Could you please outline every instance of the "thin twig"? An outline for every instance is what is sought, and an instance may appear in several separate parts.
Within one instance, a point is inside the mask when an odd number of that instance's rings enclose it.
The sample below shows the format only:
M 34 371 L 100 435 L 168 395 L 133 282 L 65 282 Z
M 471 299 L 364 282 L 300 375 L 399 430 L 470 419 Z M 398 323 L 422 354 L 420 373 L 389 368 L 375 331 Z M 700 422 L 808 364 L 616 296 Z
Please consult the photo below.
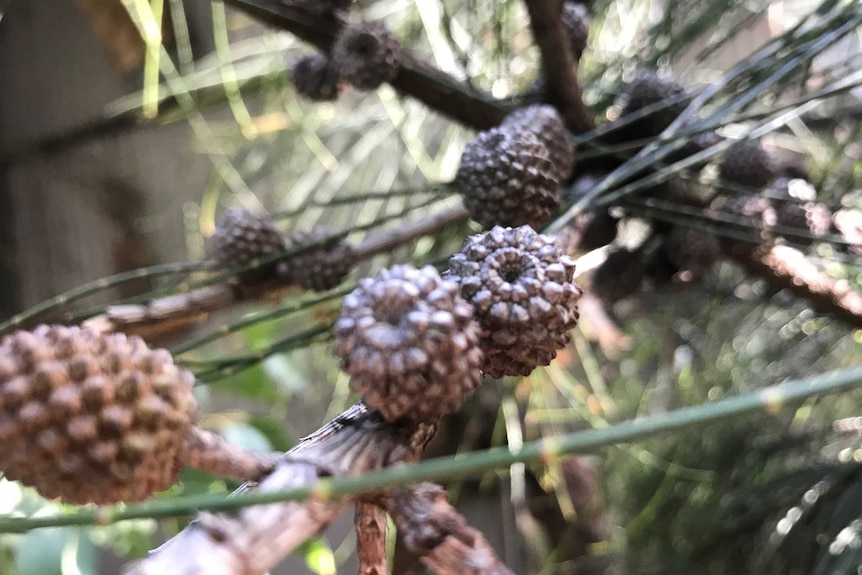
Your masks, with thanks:
M 393 230 L 374 235 L 369 235 L 356 249 L 355 254 L 357 261 L 367 259 L 373 256 L 391 251 L 395 247 L 401 246 L 408 242 L 423 236 L 438 232 L 445 227 L 466 221 L 470 217 L 468 211 L 461 205 L 452 208 L 439 213 L 430 215 L 417 221 L 406 223 Z
M 117 506 L 87 507 L 40 516 L 22 517 L 0 517 L 0 533 L 19 533 L 46 527 L 104 525 L 132 519 L 178 517 L 200 510 L 233 512 L 259 505 L 375 493 L 413 483 L 478 475 L 485 471 L 500 470 L 519 462 L 547 462 L 568 454 L 593 452 L 601 448 L 634 441 L 641 441 L 658 434 L 687 430 L 754 413 L 773 413 L 785 406 L 792 406 L 809 398 L 849 391 L 862 385 L 862 364 L 843 369 L 760 388 L 755 391 L 697 405 L 628 420 L 606 427 L 585 430 L 526 443 L 517 451 L 502 447 L 470 453 L 470 457 L 440 458 L 407 465 L 395 465 L 362 473 L 363 465 L 357 465 L 351 476 L 344 473 L 332 478 L 320 478 L 294 486 L 280 486 L 265 479 L 266 491 L 256 490 L 226 498 L 221 494 L 200 494 Z M 373 454 L 379 454 L 381 448 L 372 446 L 379 436 L 392 449 L 388 461 L 398 464 L 402 459 L 413 458 L 432 435 L 434 425 L 420 429 L 406 441 L 399 442 L 392 434 L 410 435 L 405 431 L 386 426 L 384 430 L 374 431 L 376 415 L 360 403 L 355 405 L 300 443 L 279 467 L 308 461 L 316 454 L 331 461 L 325 450 L 350 442 L 361 443 Z M 342 460 L 344 448 L 334 455 L 337 462 Z M 350 457 L 345 463 L 357 463 L 358 457 Z M 363 433 L 359 428 L 372 428 Z
M 292 287 L 287 281 L 277 278 L 271 281 L 248 287 L 241 287 L 232 280 L 154 299 L 147 303 L 110 306 L 105 313 L 89 318 L 84 324 L 100 331 L 119 331 L 140 336 L 151 341 L 174 334 L 179 330 L 201 323 L 209 317 L 209 312 L 222 309 L 239 302 L 260 299 L 274 300 L 280 292 Z M 469 215 L 462 205 L 414 221 L 406 222 L 394 229 L 368 236 L 354 251 L 353 260 L 356 264 L 423 236 L 437 232 L 441 229 L 467 220 Z M 285 252 L 284 258 L 277 256 L 279 261 L 289 261 L 290 257 L 304 253 L 330 241 L 332 237 L 325 237 L 305 246 Z M 249 269 L 272 263 L 272 258 L 266 258 L 255 264 L 250 264 Z

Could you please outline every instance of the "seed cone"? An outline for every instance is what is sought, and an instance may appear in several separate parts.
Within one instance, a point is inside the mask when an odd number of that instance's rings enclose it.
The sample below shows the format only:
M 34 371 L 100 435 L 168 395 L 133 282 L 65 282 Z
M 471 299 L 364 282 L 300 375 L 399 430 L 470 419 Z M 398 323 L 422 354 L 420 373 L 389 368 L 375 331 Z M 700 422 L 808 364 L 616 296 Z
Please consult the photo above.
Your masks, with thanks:
M 293 64 L 290 75 L 297 93 L 312 101 L 319 102 L 336 100 L 339 94 L 339 84 L 337 70 L 328 57 L 321 53 L 304 54 Z
M 678 276 L 684 281 L 696 281 L 702 279 L 712 268 L 721 256 L 720 245 L 717 236 L 694 228 L 682 226 L 675 226 L 666 238 L 665 248 L 669 261 L 679 269 Z
M 592 290 L 605 302 L 612 303 L 630 296 L 638 290 L 646 274 L 646 267 L 642 253 L 626 249 L 618 249 L 611 252 L 603 263 L 594 271 L 592 281 Z
M 538 234 L 529 227 L 507 228 L 496 226 L 487 233 L 467 237 L 461 251 L 450 258 L 449 277 L 460 285 L 461 295 L 474 306 L 476 317 L 482 328 L 481 346 L 485 353 L 484 372 L 493 377 L 529 374 L 536 366 L 547 365 L 570 340 L 570 330 L 577 324 L 578 316 L 577 302 L 582 292 L 573 280 L 575 265 L 573 260 L 562 253 L 551 237 Z
M 753 188 L 764 188 L 775 176 L 775 164 L 771 156 L 762 146 L 758 140 L 742 140 L 732 145 L 727 151 L 719 168 L 719 176 L 725 181 L 730 183 Z
M 339 285 L 352 269 L 354 262 L 354 249 L 342 239 L 332 236 L 326 228 L 318 227 L 309 231 L 295 232 L 289 236 L 294 248 L 316 244 L 311 249 L 296 254 L 291 260 L 290 271 L 291 280 L 306 289 L 321 291 L 326 291 Z
M 334 354 L 341 359 L 341 368 L 350 375 L 353 389 L 363 394 L 363 402 L 377 410 L 389 421 L 407 418 L 419 421 L 433 420 L 445 414 L 457 411 L 465 397 L 479 385 L 482 354 L 479 345 L 479 327 L 472 316 L 473 309 L 460 297 L 458 284 L 443 280 L 432 266 L 417 269 L 404 264 L 380 271 L 376 277 L 361 280 L 359 287 L 343 299 L 341 316 L 334 326 L 337 341 Z
M 503 123 L 504 127 L 517 131 L 528 131 L 534 134 L 537 138 L 548 150 L 550 159 L 557 170 L 557 179 L 561 182 L 567 180 L 571 174 L 575 164 L 575 151 L 567 130 L 560 115 L 554 107 L 549 105 L 539 104 L 519 109 L 507 116 Z
M 582 250 L 589 251 L 612 243 L 617 237 L 618 226 L 620 218 L 613 214 L 606 208 L 601 208 L 595 211 L 580 214 L 576 217 L 574 228 L 580 237 L 578 244 Z M 593 173 L 584 173 L 575 178 L 571 186 L 568 186 L 562 190 L 564 194 L 563 199 L 567 204 L 576 202 L 596 187 L 607 174 Z
M 634 121 L 623 128 L 625 135 L 624 140 L 638 139 L 656 136 L 671 124 L 690 103 L 690 99 L 683 96 L 685 90 L 675 79 L 662 77 L 654 71 L 648 70 L 641 70 L 626 89 L 627 101 L 622 111 L 622 117 L 632 114 L 647 107 L 656 105 L 661 102 L 668 101 L 666 106 L 653 112 L 642 118 Z
M 20 331 L 7 336 L 0 344 L 0 437 L 5 448 L 0 452 L 0 467 L 9 479 L 18 480 L 38 490 L 43 496 L 73 503 L 106 503 L 142 500 L 176 482 L 185 438 L 199 415 L 192 389 L 194 378 L 190 372 L 175 365 L 168 351 L 149 349 L 141 339 L 118 333 L 104 334 L 76 327 L 40 326 L 31 332 Z
M 382 23 L 364 21 L 345 26 L 333 47 L 332 58 L 342 78 L 361 90 L 372 90 L 393 79 L 397 74 L 401 56 L 401 48 L 397 40 Z
M 241 209 L 228 209 L 216 220 L 216 230 L 212 241 L 213 255 L 220 268 L 228 269 L 247 265 L 256 259 L 265 258 L 286 249 L 286 243 L 268 215 Z M 253 283 L 274 277 L 277 273 L 278 263 L 273 263 L 243 272 L 238 277 L 244 283 Z
M 666 235 L 660 234 L 655 236 L 641 248 L 643 255 L 645 267 L 645 274 L 655 287 L 662 287 L 672 283 L 677 279 L 677 274 L 680 270 L 672 263 L 668 257 L 666 247 Z
M 277 461 L 273 454 L 248 452 L 230 444 L 216 434 L 196 428 L 199 407 L 193 394 L 194 375 L 173 363 L 171 355 L 163 349 L 149 349 L 141 338 L 120 333 L 104 333 L 86 328 L 42 325 L 31 331 L 17 331 L 0 341 L 0 470 L 11 480 L 17 480 L 36 489 L 42 496 L 76 504 L 94 503 L 103 504 L 143 500 L 175 483 L 183 464 L 244 479 L 256 479 Z
M 456 184 L 462 196 L 464 203 L 472 218 L 486 228 L 496 225 L 506 225 L 513 226 L 525 224 L 538 227 L 548 221 L 552 213 L 559 207 L 561 200 L 559 193 L 559 170 L 549 158 L 550 152 L 533 133 L 519 131 L 509 126 L 501 126 L 481 133 L 465 148 L 456 177 Z

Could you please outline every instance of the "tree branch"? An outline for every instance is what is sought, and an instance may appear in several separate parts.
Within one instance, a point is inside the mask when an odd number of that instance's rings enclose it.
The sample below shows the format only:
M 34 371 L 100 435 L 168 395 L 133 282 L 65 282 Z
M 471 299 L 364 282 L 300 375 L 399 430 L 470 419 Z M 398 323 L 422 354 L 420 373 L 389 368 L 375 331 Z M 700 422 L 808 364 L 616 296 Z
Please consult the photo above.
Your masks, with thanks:
M 862 294 L 852 288 L 847 281 L 834 279 L 812 262 L 802 253 L 795 249 L 785 246 L 763 246 L 742 242 L 725 242 L 724 251 L 727 256 L 738 262 L 750 272 L 762 278 L 775 287 L 788 290 L 809 302 L 812 308 L 820 312 L 829 313 L 853 326 L 862 327 Z
M 355 508 L 354 523 L 356 532 L 357 554 L 359 565 L 358 571 L 359 575 L 387 575 L 389 571 L 387 564 L 385 543 L 386 529 L 386 520 L 385 511 L 375 503 L 367 502 L 357 502 Z
M 326 527 L 349 502 L 343 499 L 333 500 L 313 497 L 303 502 L 290 502 L 247 507 L 234 514 L 202 514 L 184 530 L 129 571 L 127 575 L 252 575 L 266 572 L 304 541 Z M 313 485 L 322 477 L 356 475 L 416 459 L 417 451 L 432 434 L 434 426 L 391 425 L 361 403 L 355 405 L 290 450 L 274 470 L 255 488 L 259 491 L 268 492 Z
M 326 527 L 349 502 L 346 498 L 328 498 L 322 493 L 301 502 L 287 502 L 245 507 L 233 514 L 203 513 L 184 530 L 130 569 L 126 575 L 255 575 L 266 572 L 300 544 Z M 436 424 L 388 423 L 376 412 L 358 403 L 302 441 L 285 455 L 273 472 L 254 488 L 259 491 L 270 492 L 299 487 L 313 487 L 324 476 L 355 476 L 417 460 L 436 430 Z M 509 571 L 497 560 L 483 536 L 468 526 L 464 520 L 446 501 L 443 489 L 428 483 L 415 488 L 400 488 L 382 499 L 398 525 L 401 534 L 425 559 L 426 564 L 438 574 L 511 575 Z M 385 522 L 381 508 L 366 495 L 357 497 L 357 532 L 362 575 L 386 574 L 385 548 L 382 544 Z
M 482 534 L 468 525 L 462 515 L 448 503 L 443 487 L 430 483 L 421 483 L 415 486 L 397 489 L 385 498 L 385 505 L 398 528 L 406 547 L 412 552 L 420 556 L 423 563 L 437 575 L 514 575 L 499 560 Z
M 481 130 L 498 125 L 510 110 L 506 106 L 489 95 L 463 83 L 414 56 L 405 50 L 399 70 L 391 85 L 399 92 L 417 99 L 430 108 L 465 125 Z M 344 16 L 339 13 L 322 9 L 320 2 L 303 0 L 226 0 L 227 3 L 270 25 L 290 32 L 299 38 L 312 44 L 322 51 L 328 53 L 345 21 Z
M 241 286 L 230 280 L 180 293 L 154 299 L 146 303 L 109 306 L 105 313 L 93 317 L 83 322 L 87 327 L 104 332 L 119 331 L 140 336 L 149 341 L 155 341 L 207 320 L 210 311 L 222 309 L 235 303 L 258 299 L 273 299 L 276 294 L 292 287 L 288 280 L 279 278 L 251 286 Z M 461 204 L 452 208 L 412 221 L 406 222 L 396 228 L 369 235 L 355 249 L 351 258 L 355 264 L 391 250 L 423 236 L 432 234 L 448 226 L 463 222 L 469 218 L 469 214 Z M 327 243 L 331 240 L 332 235 L 318 239 L 306 246 L 290 250 L 274 261 L 289 262 L 291 257 Z M 268 258 L 258 263 L 265 266 L 274 260 Z
M 544 77 L 546 81 L 552 104 L 559 110 L 570 130 L 576 133 L 586 133 L 595 127 L 595 122 L 584 104 L 577 76 L 578 64 L 571 50 L 561 19 L 562 0 L 525 0 L 529 15 L 534 39 L 540 50 L 543 66 Z

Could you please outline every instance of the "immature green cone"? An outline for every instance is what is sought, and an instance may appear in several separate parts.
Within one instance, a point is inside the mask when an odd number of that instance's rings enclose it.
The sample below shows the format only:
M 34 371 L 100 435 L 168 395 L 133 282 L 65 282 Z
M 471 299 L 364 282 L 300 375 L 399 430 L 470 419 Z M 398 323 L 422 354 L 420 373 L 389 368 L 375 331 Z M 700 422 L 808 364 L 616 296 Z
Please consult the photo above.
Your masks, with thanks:
M 342 78 L 360 90 L 372 90 L 393 79 L 397 74 L 401 58 L 401 47 L 397 40 L 381 22 L 363 21 L 347 25 L 341 32 L 333 47 L 332 58 Z
M 578 322 L 577 302 L 582 292 L 573 280 L 575 262 L 557 247 L 553 238 L 538 234 L 528 226 L 505 228 L 497 226 L 486 233 L 467 237 L 461 251 L 450 258 L 448 277 L 459 285 L 463 297 L 474 306 L 475 316 L 482 328 L 481 346 L 485 354 L 483 371 L 494 378 L 509 375 L 527 375 L 537 366 L 549 364 L 559 350 L 570 342 L 570 331 Z
M 432 421 L 459 408 L 464 399 L 479 385 L 483 354 L 479 346 L 479 327 L 473 319 L 471 306 L 460 297 L 458 284 L 443 279 L 431 265 L 418 269 L 406 264 L 379 271 L 376 277 L 361 280 L 358 288 L 344 298 L 341 315 L 334 327 L 337 342 L 334 352 L 341 360 L 341 368 L 350 375 L 352 389 L 363 394 L 363 401 L 390 422 L 404 418 L 420 421 Z
M 455 181 L 466 207 L 472 218 L 486 228 L 501 225 L 515 226 L 524 224 L 539 227 L 550 220 L 552 213 L 560 206 L 559 179 L 560 172 L 551 159 L 549 150 L 532 132 L 519 130 L 511 126 L 504 125 L 481 133 L 465 148 Z

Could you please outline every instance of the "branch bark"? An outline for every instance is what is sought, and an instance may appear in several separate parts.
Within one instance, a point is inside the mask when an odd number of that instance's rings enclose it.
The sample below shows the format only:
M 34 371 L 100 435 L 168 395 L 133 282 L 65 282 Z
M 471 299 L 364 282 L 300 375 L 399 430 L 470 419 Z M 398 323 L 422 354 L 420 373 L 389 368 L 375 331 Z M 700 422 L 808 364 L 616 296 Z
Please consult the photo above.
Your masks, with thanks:
M 246 507 L 235 513 L 202 513 L 184 530 L 127 571 L 127 575 L 257 575 L 270 569 L 305 540 L 321 531 L 351 502 L 347 499 L 314 497 L 305 501 L 270 504 Z M 377 413 L 358 403 L 303 440 L 285 455 L 273 472 L 257 485 L 244 488 L 269 492 L 298 487 L 311 487 L 323 476 L 352 476 L 417 460 L 436 430 L 436 424 L 388 423 Z M 441 487 L 421 487 L 414 490 L 402 489 L 382 499 L 389 502 L 388 509 L 397 519 L 402 536 L 424 546 L 428 566 L 440 574 L 469 573 L 480 575 L 510 574 L 494 556 L 484 538 L 474 530 L 446 502 Z M 383 529 L 382 515 L 372 495 L 357 497 L 364 534 L 373 534 L 368 528 Z M 377 543 L 359 547 L 368 564 L 385 565 L 383 547 Z M 430 546 L 429 532 L 439 536 L 440 545 Z
M 551 102 L 560 112 L 570 130 L 576 133 L 583 133 L 595 128 L 595 122 L 583 102 L 581 90 L 577 77 L 578 63 L 571 50 L 561 19 L 562 0 L 525 0 L 534 39 L 541 52 L 544 76 L 550 94 Z
M 202 514 L 184 530 L 129 571 L 127 575 L 252 575 L 266 572 L 301 543 L 326 527 L 349 503 L 344 500 L 309 499 L 303 502 L 291 502 L 248 507 L 235 514 Z M 423 430 L 392 426 L 360 402 L 301 442 L 285 455 L 274 471 L 255 488 L 262 491 L 273 491 L 312 485 L 322 476 L 359 474 L 413 458 L 410 446 L 412 437 Z
M 829 313 L 852 326 L 862 327 L 862 294 L 852 288 L 847 281 L 834 279 L 799 251 L 786 246 L 764 246 L 741 242 L 724 243 L 725 254 L 745 267 L 749 272 L 762 278 L 775 287 L 789 290 L 797 296 L 806 299 L 814 310 L 825 313 Z
M 487 541 L 481 533 L 468 525 L 463 517 L 448 503 L 444 489 L 433 483 L 422 483 L 417 485 L 394 490 L 385 500 L 384 504 L 398 528 L 406 547 L 412 552 L 420 556 L 423 563 L 437 575 L 514 575 L 496 556 Z
M 489 95 L 465 84 L 405 51 L 399 70 L 391 85 L 399 92 L 417 99 L 432 109 L 467 126 L 482 130 L 498 125 L 510 110 L 501 102 Z M 227 3 L 272 26 L 285 30 L 310 43 L 322 51 L 328 53 L 346 19 L 341 13 L 321 9 L 322 2 L 302 0 L 226 0 Z
M 375 503 L 367 502 L 357 502 L 355 508 L 354 523 L 356 532 L 357 554 L 359 565 L 358 571 L 359 575 L 387 575 L 389 571 L 387 564 L 385 543 L 386 531 L 386 520 L 385 511 Z

